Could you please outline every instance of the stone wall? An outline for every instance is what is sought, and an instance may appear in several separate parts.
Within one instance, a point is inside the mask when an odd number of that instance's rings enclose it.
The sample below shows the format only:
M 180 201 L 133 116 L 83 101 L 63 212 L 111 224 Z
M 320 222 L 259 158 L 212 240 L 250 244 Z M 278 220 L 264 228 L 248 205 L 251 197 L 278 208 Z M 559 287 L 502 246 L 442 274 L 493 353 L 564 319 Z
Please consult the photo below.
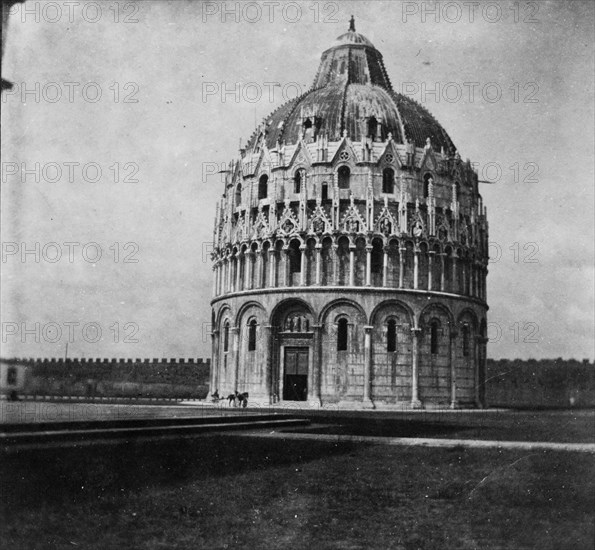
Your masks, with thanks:
M 205 398 L 208 391 L 208 381 L 210 373 L 210 359 L 100 359 L 66 359 L 17 359 L 2 361 L 25 366 L 27 371 L 25 387 L 20 393 L 34 395 L 102 397 Z
M 487 401 L 490 406 L 525 407 L 595 407 L 595 365 L 587 360 L 582 361 L 558 359 L 554 360 L 496 360 L 487 360 Z

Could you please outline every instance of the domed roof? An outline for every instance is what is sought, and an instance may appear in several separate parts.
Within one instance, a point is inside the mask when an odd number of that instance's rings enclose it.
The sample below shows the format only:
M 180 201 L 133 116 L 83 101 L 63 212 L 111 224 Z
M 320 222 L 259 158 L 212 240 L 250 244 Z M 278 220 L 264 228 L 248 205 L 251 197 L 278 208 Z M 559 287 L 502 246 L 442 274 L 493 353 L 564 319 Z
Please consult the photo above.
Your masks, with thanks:
M 353 16 L 348 32 L 339 36 L 333 45 L 323 52 L 320 65 L 311 89 L 301 96 L 284 104 L 264 120 L 267 146 L 273 149 L 278 143 L 295 144 L 304 130 L 304 124 L 314 125 L 319 133 L 328 137 L 329 141 L 337 141 L 341 139 L 345 130 L 350 139 L 357 141 L 368 135 L 368 124 L 373 118 L 380 127 L 383 140 L 391 133 L 394 141 L 404 144 L 408 139 L 418 147 L 424 147 L 428 137 L 436 151 L 454 149 L 454 145 L 446 132 L 433 116 L 422 106 L 410 98 L 394 91 L 383 63 L 382 55 L 366 37 L 356 32 Z M 252 148 L 261 133 L 255 132 L 246 146 Z
M 373 44 L 363 35 L 355 31 L 355 23 L 353 15 L 350 21 L 350 26 L 348 32 L 341 35 L 337 38 L 331 48 L 347 44 L 352 44 L 363 45 L 368 46 L 374 48 Z

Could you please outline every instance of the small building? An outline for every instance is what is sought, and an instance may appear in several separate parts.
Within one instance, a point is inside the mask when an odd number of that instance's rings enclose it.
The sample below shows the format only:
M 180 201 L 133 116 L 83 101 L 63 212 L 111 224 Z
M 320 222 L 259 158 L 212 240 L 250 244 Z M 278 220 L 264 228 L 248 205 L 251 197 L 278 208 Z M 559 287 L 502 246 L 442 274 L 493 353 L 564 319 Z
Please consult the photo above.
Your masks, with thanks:
M 15 359 L 0 359 L 0 395 L 9 399 L 16 399 L 25 388 L 27 373 L 27 367 L 25 363 Z

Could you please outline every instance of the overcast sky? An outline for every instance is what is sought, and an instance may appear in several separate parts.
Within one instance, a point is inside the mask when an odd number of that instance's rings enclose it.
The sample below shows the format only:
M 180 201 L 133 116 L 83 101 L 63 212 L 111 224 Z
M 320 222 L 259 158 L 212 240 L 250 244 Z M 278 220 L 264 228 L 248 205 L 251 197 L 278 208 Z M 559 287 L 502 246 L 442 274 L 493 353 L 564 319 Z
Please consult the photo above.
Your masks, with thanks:
M 477 162 L 481 180 L 497 180 L 481 187 L 490 225 L 491 257 L 488 285 L 491 358 L 593 358 L 594 272 L 593 2 L 481 2 L 477 9 L 467 2 L 450 2 L 448 10 L 431 14 L 432 2 L 293 2 L 289 5 L 174 1 L 69 3 L 28 1 L 11 13 L 2 75 L 17 85 L 2 100 L 2 288 L 3 356 L 63 356 L 68 340 L 70 357 L 208 357 L 212 274 L 209 255 L 215 205 L 223 189 L 213 167 L 236 157 L 240 138 L 246 140 L 263 117 L 312 84 L 322 52 L 347 28 L 350 15 L 355 15 L 356 27 L 380 49 L 394 88 L 423 103 L 448 131 L 463 158 Z M 22 259 L 22 242 L 32 251 Z

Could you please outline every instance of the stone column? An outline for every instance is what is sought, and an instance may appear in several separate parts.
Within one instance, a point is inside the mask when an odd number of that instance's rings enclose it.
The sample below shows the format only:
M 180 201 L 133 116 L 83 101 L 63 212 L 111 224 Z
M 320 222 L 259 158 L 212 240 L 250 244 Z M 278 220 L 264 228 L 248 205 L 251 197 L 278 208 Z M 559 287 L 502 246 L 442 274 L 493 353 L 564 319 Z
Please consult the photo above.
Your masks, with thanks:
M 235 253 L 234 255 L 230 256 L 229 263 L 230 266 L 229 271 L 229 288 L 230 292 L 235 292 L 236 288 L 236 271 L 237 261 Z
M 415 409 L 422 408 L 422 404 L 419 399 L 418 378 L 419 341 L 423 332 L 420 328 L 412 328 L 413 339 L 412 354 L 412 380 L 411 407 Z
M 312 389 L 308 388 L 308 401 L 312 404 L 318 407 L 322 406 L 321 397 L 322 358 L 322 324 L 312 325 L 313 333 L 313 356 L 311 369 L 311 376 L 309 372 L 310 385 Z
M 478 377 L 480 384 L 478 393 L 479 397 L 478 406 L 485 408 L 488 406 L 486 396 L 486 388 L 485 386 L 487 378 L 487 344 L 489 340 L 486 336 L 478 336 L 478 344 L 479 356 L 477 360 Z
M 241 273 L 241 265 L 243 253 L 242 251 L 238 251 L 237 257 L 236 260 L 236 283 L 235 288 L 236 292 L 243 290 L 242 286 Z
M 406 250 L 405 248 L 399 248 L 399 288 L 403 288 L 404 282 L 404 254 Z
M 317 243 L 316 248 L 316 277 L 315 284 L 320 287 L 321 281 L 321 253 L 322 245 Z
M 457 276 L 457 255 L 454 249 L 451 257 L 452 259 L 452 288 L 448 290 L 454 293 L 459 293 L 460 283 Z
M 479 408 L 481 407 L 480 393 L 480 378 L 479 374 L 480 369 L 479 352 L 479 341 L 480 337 L 478 335 L 473 342 L 473 353 L 474 375 L 474 385 L 475 389 L 474 394 L 474 399 L 476 407 Z
M 440 288 L 440 292 L 445 292 L 445 253 L 441 252 L 443 253 L 440 253 L 441 267 Z
M 355 247 L 350 246 L 349 251 L 349 286 L 353 287 L 354 286 L 355 264 Z
M 372 342 L 371 342 L 373 326 L 363 326 L 365 339 L 364 342 L 364 374 L 363 403 L 363 407 L 368 407 L 375 408 L 371 397 L 371 387 L 373 363 L 372 356 Z
M 289 247 L 282 249 L 282 253 L 283 275 L 282 273 L 283 286 L 287 287 L 290 286 L 290 279 L 291 275 L 290 271 L 289 254 Z
M 339 263 L 338 258 L 338 245 L 334 243 L 331 247 L 332 251 L 332 275 L 331 284 L 335 286 L 339 285 L 339 278 L 338 267 Z
M 213 392 L 219 389 L 219 340 L 220 330 L 213 330 L 211 335 L 212 341 L 212 354 L 211 373 L 210 380 L 209 397 L 211 397 Z
M 371 286 L 371 262 L 372 250 L 372 246 L 366 246 L 366 274 L 365 285 L 367 286 Z
M 263 251 L 260 249 L 255 252 L 256 255 L 255 260 L 256 267 L 255 282 L 255 288 L 262 288 L 263 284 L 262 284 L 264 279 L 262 271 L 263 271 L 263 266 L 262 257 Z
M 436 251 L 430 250 L 428 252 L 428 290 L 431 291 L 433 290 L 433 264 L 435 252 Z
M 246 275 L 244 283 L 244 288 L 250 290 L 254 288 L 252 283 L 254 266 L 254 254 L 251 250 L 245 252 L 246 260 L 246 267 L 245 269 Z
M 269 287 L 273 289 L 276 285 L 275 283 L 276 275 L 276 252 L 272 247 L 269 251 Z
M 233 344 L 232 351 L 233 355 L 234 375 L 234 391 L 238 391 L 239 375 L 239 367 L 240 331 L 240 327 L 230 327 L 230 333 L 232 334 Z
M 268 398 L 268 404 L 273 404 L 273 392 L 272 365 L 272 352 L 273 348 L 272 335 L 272 325 L 266 325 L 262 327 L 264 332 L 263 336 L 264 340 L 263 351 L 263 355 L 265 363 L 265 380 L 266 394 Z
M 388 283 L 388 252 L 386 246 L 383 251 L 383 265 L 382 286 L 386 287 Z
M 229 257 L 226 256 L 224 261 L 223 259 L 223 293 L 226 294 L 229 292 Z
M 414 289 L 418 289 L 418 283 L 419 261 L 419 254 L 420 250 L 418 246 L 416 245 L 414 249 L 414 268 L 413 287 Z
M 453 330 L 450 334 L 450 375 L 451 395 L 451 399 L 450 408 L 454 409 L 458 408 L 457 392 L 456 379 L 456 356 L 457 332 Z
M 308 262 L 306 251 L 306 244 L 300 246 L 301 261 L 300 266 L 301 267 L 300 272 L 300 286 L 306 286 L 307 260 Z

